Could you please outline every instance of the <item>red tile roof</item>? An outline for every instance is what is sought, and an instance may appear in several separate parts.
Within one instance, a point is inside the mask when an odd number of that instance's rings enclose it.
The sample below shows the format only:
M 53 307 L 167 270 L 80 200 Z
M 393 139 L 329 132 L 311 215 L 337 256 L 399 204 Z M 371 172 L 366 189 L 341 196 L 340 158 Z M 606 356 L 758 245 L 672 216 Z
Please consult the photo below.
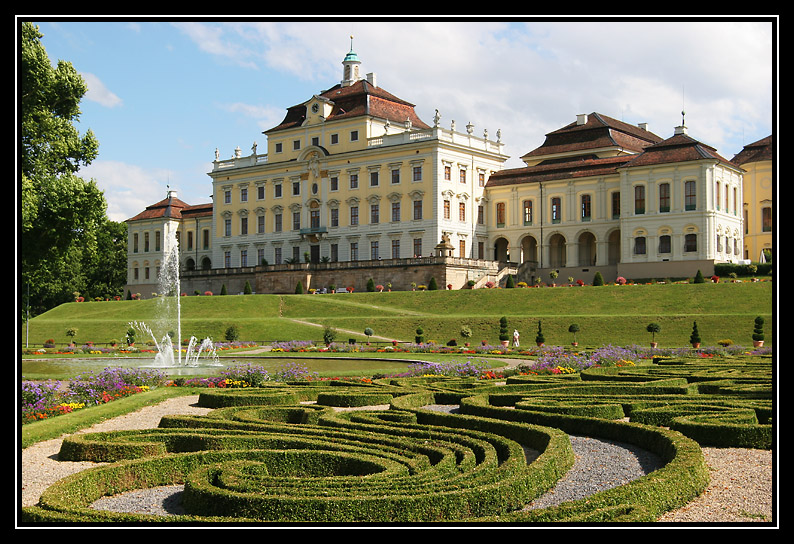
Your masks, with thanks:
M 212 215 L 213 203 L 191 206 L 176 197 L 168 197 L 158 202 L 147 207 L 144 211 L 126 221 L 133 221 L 153 219 L 169 217 L 173 219 L 181 219 L 187 216 L 194 217 L 199 216 Z
M 534 166 L 507 169 L 491 174 L 486 184 L 488 188 L 501 186 L 543 182 L 564 179 L 571 179 L 592 176 L 612 175 L 616 173 L 616 169 L 631 160 L 634 157 L 625 155 L 603 158 L 598 158 L 591 155 L 572 157 L 568 159 L 556 161 L 546 161 Z
M 648 147 L 624 166 L 629 167 L 646 166 L 711 159 L 728 164 L 732 163 L 717 153 L 716 149 L 700 142 L 683 133 L 679 133 L 663 141 Z
M 417 115 L 414 109 L 415 105 L 401 99 L 382 89 L 371 84 L 365 80 L 361 80 L 352 85 L 346 86 L 337 85 L 318 95 L 332 102 L 333 108 L 326 120 L 330 121 L 368 115 L 387 119 L 391 122 L 398 123 L 403 123 L 410 118 L 413 127 L 423 129 L 430 128 Z M 280 124 L 264 132 L 270 133 L 300 126 L 306 118 L 306 107 L 303 103 L 288 108 L 287 114 Z
M 772 137 L 771 135 L 755 142 L 744 146 L 743 150 L 736 154 L 731 161 L 735 164 L 740 166 L 747 163 L 773 159 Z
M 581 125 L 575 122 L 547 134 L 544 144 L 523 156 L 522 159 L 533 158 L 557 154 L 576 153 L 602 148 L 620 148 L 630 152 L 639 152 L 649 145 L 662 141 L 662 138 L 651 132 L 595 112 L 587 115 L 587 121 Z

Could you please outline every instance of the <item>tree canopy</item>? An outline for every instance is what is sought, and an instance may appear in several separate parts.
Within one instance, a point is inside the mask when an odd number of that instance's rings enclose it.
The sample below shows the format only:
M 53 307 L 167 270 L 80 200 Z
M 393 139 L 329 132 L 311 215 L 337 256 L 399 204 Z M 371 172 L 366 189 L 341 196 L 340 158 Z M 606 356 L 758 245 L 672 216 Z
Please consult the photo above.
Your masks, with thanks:
M 60 60 L 53 66 L 41 41 L 42 35 L 37 26 L 25 21 L 20 27 L 19 97 L 20 203 L 18 260 L 21 273 L 20 295 L 26 296 L 29 287 L 31 311 L 35 314 L 73 299 L 75 291 L 91 296 L 108 296 L 120 294 L 119 273 L 111 274 L 107 268 L 112 263 L 118 264 L 118 256 L 104 253 L 120 250 L 120 242 L 126 254 L 126 225 L 112 223 L 106 216 L 107 205 L 102 192 L 93 180 L 86 181 L 77 175 L 80 168 L 88 165 L 98 156 L 99 142 L 91 130 L 81 135 L 75 126 L 80 117 L 80 101 L 89 88 L 70 62 Z M 110 281 L 95 283 L 97 275 Z

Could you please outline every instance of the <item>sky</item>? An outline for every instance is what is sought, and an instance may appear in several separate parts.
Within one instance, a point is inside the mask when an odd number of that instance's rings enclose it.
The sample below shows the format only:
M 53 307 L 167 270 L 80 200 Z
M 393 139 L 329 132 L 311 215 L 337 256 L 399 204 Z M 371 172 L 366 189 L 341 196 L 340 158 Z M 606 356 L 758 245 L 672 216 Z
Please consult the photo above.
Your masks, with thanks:
M 692 19 L 642 18 L 469 18 L 451 19 L 431 18 L 276 19 L 191 17 L 187 19 L 149 18 L 145 19 L 95 18 L 67 19 L 29 17 L 43 35 L 42 42 L 53 65 L 62 60 L 70 62 L 89 86 L 80 106 L 79 132 L 93 131 L 99 141 L 99 156 L 78 174 L 85 179 L 93 179 L 104 193 L 111 221 L 125 221 L 166 196 L 169 187 L 187 204 L 211 203 L 211 169 L 217 147 L 221 159 L 230 158 L 238 146 L 248 155 L 255 141 L 261 154 L 267 148 L 264 132 L 280 123 L 288 108 L 336 85 L 342 79 L 342 60 L 352 46 L 361 61 L 362 74 L 375 72 L 378 86 L 415 105 L 418 116 L 429 125 L 437 108 L 445 129 L 454 120 L 460 132 L 471 121 L 480 136 L 486 128 L 491 138 L 501 129 L 509 169 L 524 166 L 519 157 L 543 144 L 546 134 L 574 122 L 577 114 L 597 112 L 631 124 L 648 123 L 650 131 L 666 139 L 684 119 L 690 135 L 730 159 L 745 146 L 775 132 L 777 112 L 777 19 L 770 17 Z

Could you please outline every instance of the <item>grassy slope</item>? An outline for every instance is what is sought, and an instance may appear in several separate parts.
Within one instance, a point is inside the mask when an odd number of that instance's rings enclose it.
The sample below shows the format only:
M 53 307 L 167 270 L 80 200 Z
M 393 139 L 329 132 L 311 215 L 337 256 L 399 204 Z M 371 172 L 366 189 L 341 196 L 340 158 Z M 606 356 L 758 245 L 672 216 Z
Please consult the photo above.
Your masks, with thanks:
M 234 324 L 239 328 L 241 339 L 260 341 L 285 340 L 321 340 L 323 329 L 296 322 L 300 320 L 358 331 L 371 326 L 377 335 L 412 341 L 417 326 L 423 326 L 426 339 L 444 343 L 452 337 L 461 341 L 459 330 L 464 323 L 474 331 L 471 342 L 498 342 L 498 319 L 506 315 L 510 334 L 517 327 L 525 344 L 532 344 L 540 319 L 547 344 L 566 344 L 570 342 L 569 324 L 575 322 L 582 328 L 576 339 L 583 345 L 648 343 L 651 337 L 644 327 L 653 320 L 662 326 L 656 340 L 663 346 L 687 346 L 693 320 L 697 322 L 704 345 L 713 345 L 720 339 L 730 339 L 741 345 L 751 345 L 752 320 L 757 314 L 766 317 L 766 345 L 772 344 L 774 292 L 773 282 L 757 283 L 723 283 L 552 288 L 339 294 L 329 295 L 267 295 L 196 297 L 181 297 L 182 336 L 210 337 L 221 341 L 227 327 Z M 76 343 L 91 341 L 102 343 L 123 337 L 130 321 L 144 321 L 160 335 L 176 327 L 158 326 L 157 313 L 162 300 L 98 302 L 65 304 L 31 320 L 29 345 L 37 346 L 50 337 L 60 344 L 68 340 L 64 333 L 69 326 L 77 328 Z M 351 334 L 342 331 L 338 338 L 346 340 Z

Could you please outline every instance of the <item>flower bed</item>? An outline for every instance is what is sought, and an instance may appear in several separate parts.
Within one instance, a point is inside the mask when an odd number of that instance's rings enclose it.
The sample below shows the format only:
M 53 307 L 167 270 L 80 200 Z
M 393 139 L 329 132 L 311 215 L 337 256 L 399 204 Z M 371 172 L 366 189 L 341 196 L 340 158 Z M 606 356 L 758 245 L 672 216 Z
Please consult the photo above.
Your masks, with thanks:
M 87 373 L 79 375 L 70 381 L 65 389 L 59 381 L 39 382 L 23 380 L 21 386 L 21 401 L 20 416 L 23 424 L 64 414 L 89 406 L 102 404 L 137 393 L 148 391 L 150 387 L 158 386 L 165 383 L 165 376 L 157 371 L 131 368 L 112 368 L 108 367 L 97 373 Z

